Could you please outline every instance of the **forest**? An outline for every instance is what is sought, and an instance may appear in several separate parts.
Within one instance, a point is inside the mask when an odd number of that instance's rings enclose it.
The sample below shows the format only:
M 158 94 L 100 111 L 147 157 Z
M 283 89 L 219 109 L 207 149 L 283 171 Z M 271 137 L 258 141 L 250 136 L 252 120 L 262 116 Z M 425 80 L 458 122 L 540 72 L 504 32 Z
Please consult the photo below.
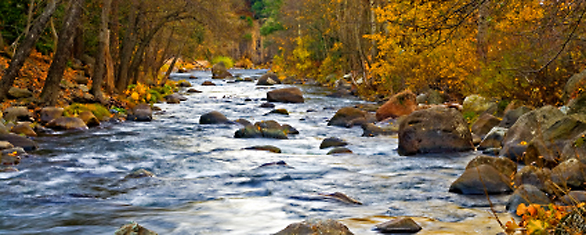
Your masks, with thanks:
M 574 96 L 578 94 L 563 94 L 563 87 L 570 76 L 585 69 L 586 60 L 584 16 L 586 12 L 586 2 L 571 0 L 552 1 L 532 0 L 453 0 L 443 1 L 363 0 L 359 1 L 339 0 L 318 1 L 314 0 L 221 0 L 217 1 L 189 0 L 174 1 L 172 5 L 160 0 L 26 0 L 7 0 L 0 3 L 0 35 L 1 63 L 0 99 L 5 99 L 9 90 L 15 83 L 34 91 L 39 104 L 53 105 L 58 103 L 60 80 L 73 69 L 69 76 L 86 76 L 91 82 L 90 92 L 99 102 L 122 93 L 131 85 L 144 84 L 151 86 L 163 85 L 173 68 L 205 68 L 218 61 L 226 61 L 228 65 L 244 68 L 267 67 L 282 77 L 309 78 L 329 86 L 346 74 L 364 99 L 375 100 L 408 89 L 417 92 L 437 90 L 457 102 L 470 93 L 506 100 L 519 100 L 532 105 L 563 104 L 564 96 Z M 28 77 L 30 82 L 18 82 L 27 78 L 22 69 L 28 61 L 34 63 L 34 57 L 51 65 Z

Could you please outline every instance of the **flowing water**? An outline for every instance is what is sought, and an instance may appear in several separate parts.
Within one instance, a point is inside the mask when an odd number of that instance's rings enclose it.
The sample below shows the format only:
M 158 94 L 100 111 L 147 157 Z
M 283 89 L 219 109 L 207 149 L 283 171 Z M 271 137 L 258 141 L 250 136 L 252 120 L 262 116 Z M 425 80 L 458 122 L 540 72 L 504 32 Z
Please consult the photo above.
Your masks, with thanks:
M 161 234 L 274 234 L 290 224 L 312 218 L 332 218 L 346 224 L 354 234 L 377 234 L 373 226 L 396 216 L 412 216 L 424 229 L 418 234 L 495 234 L 501 231 L 485 196 L 464 196 L 447 192 L 450 184 L 462 173 L 466 164 L 476 153 L 447 154 L 403 157 L 397 154 L 398 136 L 362 137 L 361 127 L 347 128 L 327 126 L 327 121 L 340 108 L 365 102 L 355 99 L 325 97 L 327 89 L 300 85 L 306 100 L 303 104 L 276 103 L 276 108 L 284 108 L 291 112 L 289 116 L 275 114 L 265 115 L 270 109 L 259 108 L 268 90 L 290 86 L 258 87 L 249 82 L 232 83 L 213 79 L 217 86 L 199 86 L 203 81 L 211 80 L 209 72 L 196 71 L 189 74 L 199 78 L 188 80 L 203 93 L 187 94 L 188 100 L 178 104 L 157 104 L 163 111 L 155 113 L 153 122 L 103 123 L 101 127 L 79 132 L 64 132 L 35 139 L 41 147 L 20 162 L 20 172 L 0 173 L 0 234 L 111 234 L 123 224 L 134 221 Z M 263 139 L 237 139 L 233 137 L 239 125 L 199 125 L 201 114 L 216 110 L 233 120 L 243 118 L 250 121 L 275 120 L 282 124 L 289 124 L 299 130 L 300 135 L 291 135 L 289 140 Z M 329 149 L 319 149 L 320 142 L 326 137 L 338 137 L 347 141 L 354 154 L 326 155 Z M 317 194 L 341 192 L 363 203 L 363 205 L 351 205 L 331 200 L 319 200 Z M 126 180 L 125 176 L 137 169 L 148 169 L 157 177 Z M 506 196 L 490 197 L 502 220 L 509 220 L 503 208 Z M 282 154 L 242 149 L 256 145 L 273 145 L 282 149 Z M 244 77 L 259 77 L 265 70 L 231 71 Z M 291 167 L 275 166 L 258 168 L 263 164 L 283 160 Z

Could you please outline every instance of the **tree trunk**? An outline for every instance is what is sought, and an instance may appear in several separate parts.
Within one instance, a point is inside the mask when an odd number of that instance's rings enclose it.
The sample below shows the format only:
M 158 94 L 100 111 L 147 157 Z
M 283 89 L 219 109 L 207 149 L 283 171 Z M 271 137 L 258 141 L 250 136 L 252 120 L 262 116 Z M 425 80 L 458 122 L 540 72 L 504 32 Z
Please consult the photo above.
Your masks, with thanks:
M 128 85 L 128 80 L 129 68 L 132 57 L 132 54 L 136 45 L 136 40 L 137 36 L 136 27 L 137 20 L 138 2 L 137 0 L 133 0 L 131 4 L 129 15 L 129 24 L 124 36 L 124 41 L 122 42 L 122 46 L 120 56 L 120 64 L 118 72 L 116 79 L 116 88 L 118 92 L 123 92 Z
M 111 11 L 110 15 L 113 17 L 110 17 L 110 29 L 111 27 L 110 36 L 110 42 L 109 51 L 111 54 L 112 61 L 119 61 L 119 49 L 118 51 L 119 45 L 119 21 L 118 12 L 119 4 L 119 0 L 112 0 L 111 5 Z M 118 71 L 119 64 L 118 63 L 114 63 L 114 71 Z
M 175 65 L 177 61 L 180 57 L 183 49 L 186 43 L 187 42 L 183 42 L 171 63 L 165 75 L 161 81 L 162 82 L 158 85 L 163 87 L 170 76 L 171 72 L 172 72 Z
M 24 40 L 17 48 L 14 56 L 12 59 L 8 69 L 5 71 L 4 75 L 0 81 L 0 101 L 5 99 L 9 89 L 12 87 L 14 80 L 18 74 L 19 70 L 23 65 L 26 59 L 29 55 L 36 42 L 37 41 L 52 15 L 55 11 L 60 1 L 58 0 L 54 0 L 49 2 L 44 11 L 34 22 Z
M 487 40 L 489 25 L 488 19 L 490 14 L 490 0 L 486 0 L 481 3 L 478 9 L 478 13 L 477 44 L 477 53 L 479 60 L 483 63 L 487 63 L 488 44 Z
M 67 62 L 71 55 L 71 48 L 73 44 L 74 36 L 80 19 L 81 11 L 84 0 L 72 0 L 60 31 L 60 40 L 59 38 L 57 49 L 54 55 L 53 60 L 50 66 L 41 95 L 41 102 L 46 105 L 56 105 L 59 93 L 59 84 L 63 76 L 64 71 L 66 68 Z
M 102 10 L 101 17 L 99 39 L 98 50 L 96 57 L 96 62 L 94 66 L 94 75 L 92 83 L 92 87 L 90 91 L 99 102 L 104 103 L 104 98 L 102 92 L 102 87 L 103 79 L 105 72 L 105 56 L 107 48 L 109 38 L 108 37 L 108 19 L 109 17 L 111 0 L 103 0 Z
M 110 46 L 111 45 L 107 44 L 105 49 L 105 55 L 106 75 L 105 83 L 106 92 L 109 94 L 113 94 L 113 93 L 115 89 L 115 68 L 114 63 L 112 57 L 110 53 Z M 109 41 L 106 41 L 106 43 L 109 43 Z

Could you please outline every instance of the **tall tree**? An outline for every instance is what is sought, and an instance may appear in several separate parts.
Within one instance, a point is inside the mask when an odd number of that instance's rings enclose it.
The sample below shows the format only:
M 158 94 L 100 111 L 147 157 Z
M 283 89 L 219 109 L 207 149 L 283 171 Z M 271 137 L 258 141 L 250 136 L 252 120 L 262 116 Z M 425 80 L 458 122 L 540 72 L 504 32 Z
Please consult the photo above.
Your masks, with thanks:
M 102 90 L 102 86 L 103 80 L 106 70 L 106 50 L 110 49 L 107 47 L 109 38 L 108 29 L 108 23 L 110 11 L 111 0 L 103 0 L 101 17 L 100 26 L 99 41 L 94 70 L 92 82 L 92 87 L 90 91 L 94 96 L 98 100 L 103 103 L 104 101 Z
M 17 47 L 16 52 L 11 61 L 9 67 L 5 72 L 4 75 L 0 81 L 0 100 L 4 100 L 6 98 L 7 94 L 25 61 L 25 60 L 29 55 L 35 44 L 41 35 L 42 32 L 45 28 L 49 20 L 57 8 L 60 0 L 50 0 L 45 9 L 41 15 L 33 22 L 23 42 Z
M 41 103 L 47 105 L 56 105 L 60 89 L 59 85 L 71 54 L 71 49 L 75 35 L 75 30 L 77 29 L 80 18 L 82 7 L 84 0 L 71 0 L 67 13 L 65 17 L 60 31 L 60 35 L 56 51 L 53 57 L 53 60 L 50 66 L 41 95 Z

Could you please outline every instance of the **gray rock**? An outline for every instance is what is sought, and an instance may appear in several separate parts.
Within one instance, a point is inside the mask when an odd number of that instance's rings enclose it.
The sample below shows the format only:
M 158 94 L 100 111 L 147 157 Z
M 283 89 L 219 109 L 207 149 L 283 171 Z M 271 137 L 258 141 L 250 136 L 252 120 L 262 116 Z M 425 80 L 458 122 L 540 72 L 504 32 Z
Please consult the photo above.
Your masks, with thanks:
M 382 233 L 416 233 L 420 231 L 422 229 L 421 226 L 416 223 L 413 219 L 406 217 L 400 217 L 402 218 L 398 218 L 390 220 L 380 224 L 376 225 L 376 229 Z
M 394 126 L 383 128 L 378 126 L 372 123 L 366 123 L 362 125 L 361 125 L 363 132 L 362 136 L 365 137 L 372 137 L 380 135 L 393 135 L 398 133 L 398 127 L 392 127 Z
M 578 189 L 583 187 L 586 177 L 586 165 L 582 163 L 576 159 L 570 159 L 561 163 L 557 166 L 551 170 L 551 181 L 563 189 Z
M 468 151 L 474 149 L 471 133 L 466 122 L 461 113 L 454 109 L 438 107 L 416 111 L 407 116 L 401 121 L 399 129 L 399 144 L 398 151 L 400 155 L 411 155 L 421 153 L 438 153 Z
M 580 190 L 574 190 L 576 191 L 571 191 L 567 194 L 560 198 L 557 202 L 557 204 L 562 205 L 571 206 L 575 206 L 581 203 L 586 202 L 586 191 Z
M 523 106 L 514 109 L 506 111 L 501 122 L 499 123 L 498 127 L 508 128 L 512 127 L 521 116 L 528 112 L 533 111 L 530 108 Z
M 349 149 L 345 147 L 337 147 L 333 149 L 329 151 L 328 151 L 327 155 L 346 154 L 351 154 L 353 153 L 352 150 Z
M 541 108 L 527 113 L 521 116 L 509 130 L 506 135 L 503 141 L 503 147 L 499 155 L 508 157 L 514 161 L 520 160 L 521 157 L 527 148 L 528 143 L 534 138 L 536 133 L 542 133 L 554 123 L 565 116 L 563 113 L 553 106 L 545 106 Z
M 492 115 L 492 114 L 485 113 L 481 115 L 480 115 L 476 121 L 471 127 L 471 131 L 472 133 L 477 135 L 482 139 L 489 133 L 492 128 L 498 125 L 501 121 L 500 119 Z
M 546 205 L 552 202 L 543 191 L 532 185 L 526 185 L 522 185 L 516 189 L 509 199 L 506 205 L 506 209 L 511 213 L 515 214 L 518 207 L 521 203 L 523 203 L 528 206 L 528 205 L 533 204 Z
M 267 100 L 270 102 L 297 103 L 303 103 L 304 101 L 303 94 L 299 88 L 293 87 L 291 88 L 286 88 L 274 90 L 267 93 Z
M 516 186 L 527 185 L 532 185 L 536 187 L 542 191 L 547 192 L 551 191 L 551 188 L 548 187 L 551 175 L 551 171 L 547 168 L 540 168 L 533 166 L 525 166 L 515 174 L 514 183 Z
M 233 123 L 225 117 L 222 113 L 216 111 L 212 111 L 201 116 L 200 119 L 199 123 L 202 124 L 228 124 Z
M 361 110 L 353 107 L 345 107 L 338 110 L 335 115 L 331 118 L 327 125 L 330 126 L 336 126 L 345 127 L 349 128 L 355 125 L 360 125 L 371 122 L 375 122 L 375 120 L 367 114 L 367 112 Z
M 78 117 L 60 117 L 49 122 L 46 126 L 53 129 L 58 130 L 83 130 L 88 129 L 88 127 L 82 119 Z
M 43 123 L 47 123 L 53 120 L 54 119 L 61 117 L 63 115 L 64 109 L 60 107 L 45 107 L 40 110 L 41 121 Z
M 473 159 L 467 164 L 466 169 L 468 169 L 485 164 L 491 165 L 492 166 L 505 176 L 510 178 L 516 173 L 517 169 L 517 164 L 508 158 L 500 157 L 482 156 L 478 156 Z
M 24 137 L 14 134 L 0 134 L 0 141 L 6 141 L 10 143 L 14 146 L 23 148 L 26 151 L 32 151 L 37 149 L 38 145 L 32 140 L 28 138 Z
M 482 140 L 479 145 L 477 149 L 482 150 L 494 148 L 502 148 L 502 143 L 504 139 L 505 135 L 508 130 L 507 128 L 499 127 L 495 127 L 490 130 Z
M 223 79 L 229 77 L 233 77 L 232 74 L 228 72 L 226 67 L 224 66 L 226 65 L 222 62 L 220 62 L 212 66 L 212 78 L 215 79 Z
M 256 86 L 257 85 L 270 85 L 281 84 L 281 81 L 276 74 L 272 73 L 269 73 L 262 75 L 257 82 Z
M 324 139 L 320 145 L 320 149 L 323 149 L 331 147 L 345 146 L 349 144 L 343 140 L 339 138 L 334 137 L 330 137 L 325 139 Z
M 130 109 L 129 113 L 127 117 L 127 120 L 145 122 L 152 121 L 152 114 L 153 112 L 150 105 L 145 103 L 141 104 L 139 104 L 134 107 Z
M 3 111 L 3 115 L 4 119 L 8 122 L 25 121 L 34 121 L 32 118 L 32 114 L 28 109 L 27 107 L 23 106 L 12 106 Z
M 457 180 L 453 182 L 448 191 L 451 192 L 468 195 L 484 195 L 485 193 L 492 194 L 500 194 L 512 191 L 510 179 L 505 176 L 492 166 L 490 165 L 484 164 L 479 166 L 467 169 L 465 171 Z

